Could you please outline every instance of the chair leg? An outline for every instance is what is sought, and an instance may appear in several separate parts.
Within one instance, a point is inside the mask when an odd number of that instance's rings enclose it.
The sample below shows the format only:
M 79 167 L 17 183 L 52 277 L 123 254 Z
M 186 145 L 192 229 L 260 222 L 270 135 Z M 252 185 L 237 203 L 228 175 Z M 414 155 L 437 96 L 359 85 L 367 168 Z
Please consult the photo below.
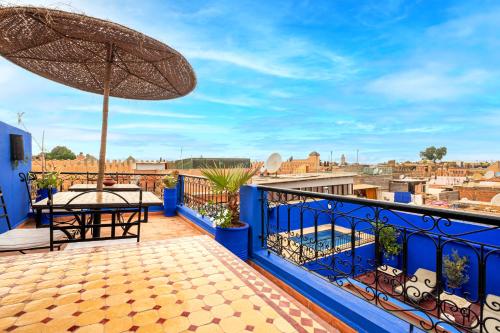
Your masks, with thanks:
M 114 212 L 113 212 L 111 217 L 112 219 L 111 236 L 113 238 L 115 238 L 116 219 L 116 214 L 118 213 Z

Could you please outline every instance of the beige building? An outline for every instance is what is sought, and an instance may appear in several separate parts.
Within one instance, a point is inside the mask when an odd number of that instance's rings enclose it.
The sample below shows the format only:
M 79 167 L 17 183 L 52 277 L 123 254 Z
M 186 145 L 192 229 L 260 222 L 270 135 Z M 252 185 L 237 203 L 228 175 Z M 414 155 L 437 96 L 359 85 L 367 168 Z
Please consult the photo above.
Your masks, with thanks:
M 294 159 L 290 161 L 283 162 L 277 174 L 292 174 L 305 173 L 318 172 L 320 169 L 320 154 L 314 151 L 308 155 L 307 159 Z

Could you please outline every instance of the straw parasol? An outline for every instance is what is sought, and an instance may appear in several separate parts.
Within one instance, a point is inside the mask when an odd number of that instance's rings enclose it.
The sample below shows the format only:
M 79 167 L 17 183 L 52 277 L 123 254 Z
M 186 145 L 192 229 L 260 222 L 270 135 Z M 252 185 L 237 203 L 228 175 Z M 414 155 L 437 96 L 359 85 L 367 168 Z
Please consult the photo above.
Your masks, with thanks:
M 44 8 L 26 7 L 0 7 L 0 54 L 12 62 L 34 73 L 57 82 L 82 90 L 103 95 L 103 112 L 99 164 L 98 189 L 102 189 L 102 184 L 105 167 L 109 96 L 132 99 L 147 100 L 155 100 L 172 99 L 186 95 L 196 87 L 196 78 L 193 70 L 188 62 L 179 52 L 164 44 L 139 32 L 115 23 L 79 14 Z

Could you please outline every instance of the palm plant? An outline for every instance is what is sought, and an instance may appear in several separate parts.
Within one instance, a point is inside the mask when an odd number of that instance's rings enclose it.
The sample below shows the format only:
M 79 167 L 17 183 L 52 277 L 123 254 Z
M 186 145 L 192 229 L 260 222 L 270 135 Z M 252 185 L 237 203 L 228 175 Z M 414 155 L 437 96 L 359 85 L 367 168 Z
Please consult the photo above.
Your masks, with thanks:
M 247 183 L 256 173 L 258 169 L 251 169 L 239 168 L 227 169 L 216 166 L 212 168 L 202 170 L 202 175 L 205 176 L 212 185 L 214 192 L 218 194 L 223 193 L 227 196 L 227 207 L 231 215 L 231 225 L 236 226 L 240 224 L 239 219 L 238 198 L 239 188 Z

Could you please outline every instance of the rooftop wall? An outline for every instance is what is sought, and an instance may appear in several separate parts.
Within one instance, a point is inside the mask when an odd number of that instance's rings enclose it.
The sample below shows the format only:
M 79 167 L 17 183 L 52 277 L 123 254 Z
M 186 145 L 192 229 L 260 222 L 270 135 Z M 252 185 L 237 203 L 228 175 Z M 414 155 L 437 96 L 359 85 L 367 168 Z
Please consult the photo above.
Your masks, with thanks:
M 31 170 L 31 159 L 32 153 L 31 148 L 31 134 L 2 122 L 0 122 L 0 186 L 2 189 L 7 206 L 7 211 L 13 228 L 21 223 L 26 219 L 29 212 L 29 206 L 28 197 L 24 185 L 20 181 L 18 174 L 21 172 L 25 173 Z M 17 163 L 10 162 L 10 134 L 17 134 L 23 136 L 24 144 L 24 150 L 25 160 Z M 0 233 L 7 231 L 7 225 L 5 219 L 0 219 Z

